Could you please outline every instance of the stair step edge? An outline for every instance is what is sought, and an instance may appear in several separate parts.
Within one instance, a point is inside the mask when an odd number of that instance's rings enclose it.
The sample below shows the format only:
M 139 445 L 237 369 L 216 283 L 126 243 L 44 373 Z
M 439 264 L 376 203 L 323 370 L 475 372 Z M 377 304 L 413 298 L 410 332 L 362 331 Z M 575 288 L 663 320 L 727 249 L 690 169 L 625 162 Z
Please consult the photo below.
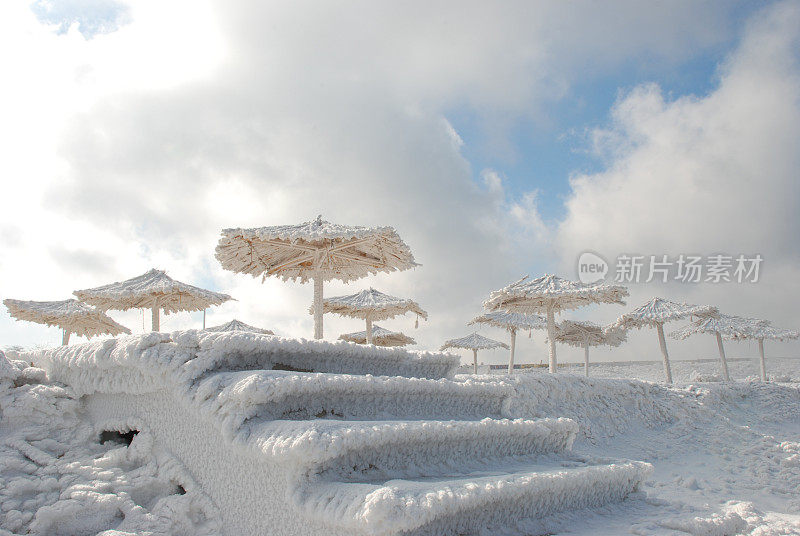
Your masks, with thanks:
M 268 421 L 256 423 L 238 436 L 237 440 L 246 442 L 277 460 L 295 460 L 307 465 L 318 463 L 364 449 L 371 449 L 411 442 L 435 441 L 462 441 L 476 444 L 487 443 L 499 445 L 510 440 L 548 441 L 561 446 L 559 450 L 570 449 L 579 428 L 574 421 L 564 418 L 551 418 L 534 420 L 516 419 L 493 419 L 487 418 L 479 421 L 344 421 L 330 420 L 296 421 Z
M 590 495 L 590 491 L 596 495 L 594 502 L 602 502 L 602 493 L 612 496 L 626 495 L 652 472 L 652 466 L 644 462 L 622 461 L 612 464 L 561 468 L 543 472 L 518 473 L 474 478 L 467 476 L 460 480 L 430 481 L 423 485 L 416 481 L 393 480 L 382 484 L 328 482 L 315 482 L 307 488 L 299 488 L 293 495 L 293 501 L 307 516 L 333 521 L 334 526 L 368 534 L 384 534 L 411 531 L 429 523 L 442 516 L 455 514 L 461 511 L 493 506 L 500 502 L 541 500 L 544 494 L 550 501 L 571 496 L 575 500 L 575 494 Z

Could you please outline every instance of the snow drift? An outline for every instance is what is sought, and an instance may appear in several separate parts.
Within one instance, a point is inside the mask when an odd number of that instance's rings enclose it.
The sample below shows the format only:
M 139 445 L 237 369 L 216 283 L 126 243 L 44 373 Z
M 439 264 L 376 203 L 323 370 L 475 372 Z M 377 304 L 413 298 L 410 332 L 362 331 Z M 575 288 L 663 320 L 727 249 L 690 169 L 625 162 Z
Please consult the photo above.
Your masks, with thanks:
M 79 396 L 94 430 L 138 430 L 152 438 L 152 451 L 173 454 L 182 473 L 208 498 L 218 512 L 222 534 L 260 534 L 267 525 L 277 534 L 458 534 L 478 530 L 492 530 L 569 509 L 592 508 L 623 499 L 637 488 L 652 468 L 646 463 L 580 456 L 569 451 L 579 429 L 573 420 L 561 418 L 508 418 L 519 386 L 483 378 L 458 381 L 451 379 L 458 360 L 457 356 L 314 341 L 291 340 L 251 333 L 208 333 L 190 331 L 122 338 L 34 353 L 28 357 Z

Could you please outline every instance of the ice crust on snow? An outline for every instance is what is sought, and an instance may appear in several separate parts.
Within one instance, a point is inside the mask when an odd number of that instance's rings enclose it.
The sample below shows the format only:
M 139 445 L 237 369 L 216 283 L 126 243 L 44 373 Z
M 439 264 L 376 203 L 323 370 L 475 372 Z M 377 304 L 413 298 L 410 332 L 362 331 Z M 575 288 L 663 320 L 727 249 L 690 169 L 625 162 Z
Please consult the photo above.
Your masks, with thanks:
M 155 536 L 219 534 L 215 507 L 169 453 L 153 448 L 153 438 L 146 432 L 138 433 L 129 447 L 112 442 L 99 444 L 99 433 L 85 418 L 80 401 L 69 388 L 49 381 L 42 370 L 31 367 L 20 361 L 12 364 L 0 353 L 0 369 L 7 372 L 13 369 L 17 372 L 0 376 L 0 528 L 0 535 L 27 534 L 46 536 L 71 536 L 87 534 L 134 534 Z M 181 492 L 177 485 L 183 485 L 185 493 Z
M 163 383 L 167 375 L 179 386 L 209 371 L 231 371 L 253 369 L 270 369 L 283 365 L 298 370 L 345 374 L 403 375 L 436 379 L 452 376 L 459 363 L 458 356 L 433 352 L 411 351 L 398 348 L 372 348 L 344 342 L 311 341 L 285 338 L 247 332 L 189 332 L 157 333 L 119 338 L 37 352 L 34 357 L 54 375 L 77 389 L 141 393 L 155 388 L 157 377 Z
M 193 474 L 198 491 L 213 490 L 222 533 L 253 534 L 252 526 L 282 527 L 287 534 L 389 534 L 403 526 L 412 534 L 559 534 L 565 532 L 600 535 L 738 534 L 771 535 L 800 533 L 800 503 L 796 491 L 800 486 L 800 388 L 797 384 L 699 383 L 669 387 L 648 382 L 538 374 L 419 378 L 368 375 L 371 365 L 381 366 L 381 351 L 348 356 L 341 344 L 290 341 L 254 334 L 208 334 L 183 332 L 123 338 L 113 347 L 90 342 L 91 351 L 57 349 L 28 356 L 83 398 L 95 425 L 150 428 L 154 452 L 173 451 L 198 462 L 188 471 L 184 458 L 176 471 Z M 304 361 L 326 367 L 341 354 L 359 374 L 262 370 L 275 363 L 294 364 L 294 354 L 316 354 Z M 602 459 L 609 454 L 654 462 L 655 478 L 624 503 L 608 503 L 627 494 L 650 471 L 647 464 Z M 9 370 L 7 384 L 41 376 L 42 370 L 0 360 L 0 371 Z M 580 455 L 561 449 L 573 444 Z M 403 374 L 426 369 L 407 366 Z M 16 418 L 27 417 L 23 407 Z
M 28 356 L 84 398 L 93 422 L 106 427 L 123 424 L 150 432 L 161 449 L 181 453 L 181 459 L 219 508 L 227 534 L 258 534 L 265 522 L 279 523 L 285 534 L 394 534 L 406 529 L 415 533 L 453 534 L 467 525 L 486 526 L 503 523 L 507 516 L 540 515 L 569 506 L 588 507 L 626 497 L 651 470 L 644 463 L 579 460 L 567 454 L 579 430 L 572 420 L 560 418 L 538 419 L 506 418 L 508 400 L 517 393 L 513 386 L 480 379 L 457 381 L 448 379 L 458 362 L 452 355 L 358 348 L 348 344 L 290 340 L 250 333 L 206 333 L 192 331 L 170 334 L 151 334 L 40 352 Z M 283 365 L 313 364 L 317 370 L 348 368 L 362 374 L 314 373 L 266 369 L 281 361 Z M 242 504 L 241 488 L 260 503 Z M 391 371 L 394 377 L 363 374 L 376 369 Z M 292 508 L 306 513 L 300 520 L 290 515 Z M 541 456 L 562 456 L 546 465 Z M 447 412 L 460 420 L 438 420 Z M 490 410 L 496 418 L 481 418 L 484 410 Z M 464 460 L 474 467 L 465 475 Z M 427 413 L 437 420 L 419 418 Z M 319 409 L 314 419 L 307 413 Z

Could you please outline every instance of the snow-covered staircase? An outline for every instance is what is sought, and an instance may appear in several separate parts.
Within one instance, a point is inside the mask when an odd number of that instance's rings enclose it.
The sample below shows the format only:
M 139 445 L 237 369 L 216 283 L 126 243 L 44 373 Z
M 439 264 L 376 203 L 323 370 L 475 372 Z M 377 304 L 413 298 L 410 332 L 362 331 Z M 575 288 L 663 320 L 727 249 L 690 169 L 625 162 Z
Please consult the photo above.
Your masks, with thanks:
M 186 332 L 127 338 L 40 353 L 34 358 L 56 379 L 85 395 L 86 408 L 99 429 L 134 429 L 153 434 L 155 442 L 182 461 L 189 476 L 216 502 L 229 534 L 414 534 L 459 535 L 514 528 L 519 521 L 571 509 L 594 507 L 624 499 L 651 471 L 646 463 L 582 458 L 570 451 L 578 426 L 569 419 L 506 419 L 505 404 L 516 393 L 513 384 L 478 379 L 451 380 L 458 359 L 450 355 L 310 341 L 298 341 L 248 333 L 208 333 Z

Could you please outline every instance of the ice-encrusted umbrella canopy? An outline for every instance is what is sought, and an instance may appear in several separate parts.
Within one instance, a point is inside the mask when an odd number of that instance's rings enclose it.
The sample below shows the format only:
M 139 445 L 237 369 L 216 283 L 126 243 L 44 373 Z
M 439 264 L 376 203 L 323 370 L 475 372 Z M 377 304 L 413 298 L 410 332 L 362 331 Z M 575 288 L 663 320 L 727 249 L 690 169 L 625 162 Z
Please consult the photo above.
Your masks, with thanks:
M 367 334 L 366 344 L 372 344 L 371 334 L 373 322 L 388 319 L 411 312 L 427 320 L 428 314 L 413 300 L 394 297 L 371 288 L 352 295 L 327 298 L 323 300 L 323 313 L 332 313 L 347 317 L 363 319 L 366 323 L 365 333 Z M 309 310 L 312 315 L 316 312 L 313 305 Z
M 479 316 L 471 320 L 467 325 L 483 324 L 504 329 L 510 333 L 510 352 L 508 373 L 513 375 L 516 341 L 516 335 L 518 330 L 546 329 L 546 319 L 538 315 L 500 311 L 493 311 Z
M 365 227 L 340 225 L 324 221 L 320 216 L 315 220 L 296 225 L 290 225 L 243 229 L 224 229 L 216 249 L 216 257 L 225 269 L 258 277 L 276 276 L 284 280 L 299 280 L 302 284 L 313 279 L 314 287 L 314 316 L 315 324 L 314 337 L 320 340 L 323 336 L 323 281 L 337 279 L 346 283 L 381 272 L 390 272 L 409 269 L 417 265 L 409 248 L 392 227 Z
M 58 327 L 63 330 L 62 344 L 67 345 L 71 334 L 90 337 L 106 334 L 114 336 L 122 333 L 131 334 L 130 330 L 115 321 L 102 311 L 91 306 L 74 299 L 58 301 L 26 301 L 6 298 L 3 302 L 8 309 L 10 315 L 18 320 L 28 321 Z
M 104 310 L 152 309 L 152 331 L 160 331 L 160 310 L 167 314 L 182 311 L 190 312 L 203 310 L 209 307 L 219 305 L 233 298 L 229 295 L 215 292 L 174 280 L 161 270 L 152 269 L 144 274 L 127 280 L 89 289 L 73 291 L 73 294 L 83 301 Z
M 766 381 L 766 371 L 764 349 L 763 343 L 764 339 L 783 340 L 797 339 L 800 335 L 797 331 L 783 329 L 773 327 L 769 321 L 751 318 L 720 314 L 717 318 L 713 317 L 699 318 L 688 325 L 670 334 L 673 338 L 684 339 L 696 333 L 713 333 L 716 337 L 722 365 L 724 379 L 730 380 L 722 339 L 739 341 L 750 339 L 754 339 L 758 341 L 760 357 L 760 369 L 762 381 Z
M 555 341 L 576 347 L 580 347 L 584 349 L 585 376 L 589 377 L 589 347 L 594 346 L 606 345 L 616 347 L 626 341 L 626 334 L 625 330 L 609 327 L 604 328 L 590 321 L 582 321 L 564 320 L 556 326 L 555 335 Z
M 490 311 L 499 310 L 546 315 L 549 346 L 549 369 L 551 373 L 557 372 L 557 364 L 554 333 L 555 329 L 554 314 L 596 303 L 606 303 L 625 304 L 623 298 L 628 296 L 628 291 L 624 286 L 604 284 L 600 282 L 588 284 L 569 280 L 551 274 L 547 274 L 532 280 L 527 276 L 502 289 L 492 292 L 489 299 L 484 302 L 484 307 Z
M 477 374 L 478 369 L 477 354 L 478 350 L 502 348 L 508 349 L 510 347 L 504 343 L 482 336 L 474 332 L 468 336 L 456 339 L 452 339 L 445 342 L 439 350 L 443 351 L 450 348 L 465 349 L 470 349 L 473 351 L 474 373 Z
M 400 332 L 394 332 L 379 326 L 376 324 L 371 324 L 372 332 L 370 340 L 372 342 L 367 342 L 366 331 L 343 334 L 339 336 L 339 339 L 360 344 L 374 344 L 378 346 L 390 347 L 411 345 L 417 343 L 414 339 Z
M 226 332 L 237 331 L 257 333 L 271 335 L 275 334 L 270 330 L 255 327 L 245 323 L 236 319 L 227 322 L 227 323 L 207 328 L 203 331 L 212 332 Z
M 703 317 L 716 316 L 720 313 L 715 306 L 701 306 L 675 302 L 658 297 L 654 297 L 653 299 L 632 311 L 621 316 L 610 326 L 614 328 L 626 330 L 634 328 L 639 329 L 643 327 L 656 328 L 664 363 L 665 376 L 667 383 L 672 383 L 672 376 L 663 328 L 664 323 L 692 317 Z

